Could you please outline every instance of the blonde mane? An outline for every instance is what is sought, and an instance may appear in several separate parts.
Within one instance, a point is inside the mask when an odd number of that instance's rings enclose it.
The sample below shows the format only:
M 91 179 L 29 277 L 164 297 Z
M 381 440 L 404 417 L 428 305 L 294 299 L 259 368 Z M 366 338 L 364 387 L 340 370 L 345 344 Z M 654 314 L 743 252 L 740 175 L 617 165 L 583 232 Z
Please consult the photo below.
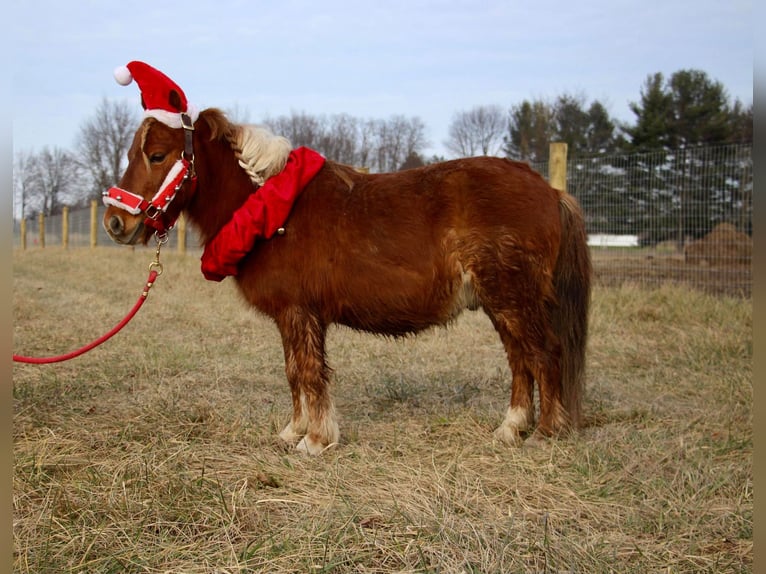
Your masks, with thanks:
M 276 135 L 265 127 L 250 124 L 240 125 L 229 122 L 221 110 L 209 109 L 203 113 L 211 128 L 213 138 L 224 136 L 234 152 L 239 164 L 254 184 L 261 185 L 270 177 L 282 171 L 286 163 L 292 147 L 290 142 L 287 138 Z
M 255 184 L 262 185 L 266 179 L 282 171 L 286 163 L 292 147 L 290 142 L 287 138 L 275 135 L 265 127 L 252 125 L 241 125 L 234 133 L 234 137 L 229 140 L 240 165 Z

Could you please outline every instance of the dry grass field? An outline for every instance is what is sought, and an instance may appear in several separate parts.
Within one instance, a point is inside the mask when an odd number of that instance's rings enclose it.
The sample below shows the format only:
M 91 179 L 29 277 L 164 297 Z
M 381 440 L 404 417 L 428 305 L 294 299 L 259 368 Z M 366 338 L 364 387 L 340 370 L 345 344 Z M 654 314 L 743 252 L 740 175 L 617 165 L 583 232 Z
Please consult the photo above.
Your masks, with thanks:
M 284 377 L 280 338 L 272 323 L 244 307 L 231 282 L 209 283 L 200 275 L 197 256 L 163 253 L 164 271 L 140 313 L 124 331 L 98 349 L 67 363 L 45 366 L 14 364 L 14 470 L 13 499 L 14 571 L 21 573 L 379 573 L 750 572 L 753 558 L 752 305 L 748 299 L 715 297 L 679 287 L 598 287 L 593 293 L 585 428 L 575 436 L 514 449 L 492 442 L 492 429 L 501 422 L 509 395 L 510 375 L 500 343 L 482 313 L 465 313 L 453 326 L 398 341 L 335 328 L 328 338 L 342 443 L 315 459 L 287 450 L 275 436 L 289 418 L 290 398 Z M 108 330 L 127 312 L 142 289 L 153 251 L 107 248 L 71 250 L 48 248 L 13 253 L 14 353 L 45 356 L 72 350 Z

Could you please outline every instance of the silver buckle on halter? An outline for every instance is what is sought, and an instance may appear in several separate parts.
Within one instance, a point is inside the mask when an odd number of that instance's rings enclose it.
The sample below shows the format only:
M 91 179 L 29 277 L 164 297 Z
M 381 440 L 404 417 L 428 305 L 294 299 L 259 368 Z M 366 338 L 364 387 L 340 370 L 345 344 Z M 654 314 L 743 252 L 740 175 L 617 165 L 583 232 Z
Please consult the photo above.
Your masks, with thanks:
M 161 209 L 152 204 L 150 204 L 145 210 L 146 216 L 154 221 L 157 221 L 159 217 L 162 213 Z
M 194 131 L 193 123 L 192 122 L 191 118 L 188 114 L 184 113 L 181 113 L 180 115 L 182 127 L 187 130 Z
M 182 127 L 184 130 L 184 150 L 182 153 L 182 157 L 187 160 L 190 164 L 191 171 L 194 171 L 194 162 L 193 139 L 192 133 L 194 129 L 193 123 L 190 116 L 185 113 L 181 113 L 180 115 Z

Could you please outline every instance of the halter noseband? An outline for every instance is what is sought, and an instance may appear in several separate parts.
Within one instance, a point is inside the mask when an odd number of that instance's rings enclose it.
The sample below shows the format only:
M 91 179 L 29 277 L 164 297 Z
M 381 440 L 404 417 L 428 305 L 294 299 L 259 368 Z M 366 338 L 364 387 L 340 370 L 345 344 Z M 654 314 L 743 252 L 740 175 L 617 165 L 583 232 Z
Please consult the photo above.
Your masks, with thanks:
M 185 136 L 184 149 L 181 156 L 171 168 L 157 192 L 150 201 L 137 194 L 114 186 L 101 194 L 104 205 L 117 207 L 133 215 L 137 215 L 142 212 L 146 214 L 145 225 L 154 228 L 160 236 L 165 234 L 173 228 L 177 218 L 166 218 L 165 213 L 173 200 L 186 182 L 191 181 L 190 192 L 194 193 L 196 189 L 197 178 L 194 166 L 193 137 L 194 128 L 190 117 L 184 113 L 180 113 L 181 121 Z

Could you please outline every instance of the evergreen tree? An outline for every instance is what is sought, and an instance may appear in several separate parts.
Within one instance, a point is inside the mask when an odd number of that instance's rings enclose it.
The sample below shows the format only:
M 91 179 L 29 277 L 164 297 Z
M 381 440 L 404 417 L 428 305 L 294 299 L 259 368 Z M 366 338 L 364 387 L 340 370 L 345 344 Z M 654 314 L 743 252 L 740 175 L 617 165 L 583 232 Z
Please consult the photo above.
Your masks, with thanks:
M 508 133 L 504 138 L 504 150 L 507 157 L 518 160 L 535 162 L 547 159 L 549 146 L 554 132 L 553 120 L 554 116 L 554 111 L 551 105 L 542 100 L 531 101 L 525 100 L 522 103 L 511 107 Z
M 636 115 L 636 125 L 624 128 L 630 139 L 630 151 L 666 150 L 700 144 L 716 144 L 730 142 L 734 134 L 736 124 L 734 111 L 729 105 L 727 93 L 720 82 L 711 80 L 705 72 L 698 70 L 678 70 L 666 82 L 661 72 L 648 76 L 641 92 L 641 100 L 630 104 L 631 111 Z
M 574 157 L 604 153 L 615 148 L 615 124 L 611 119 L 604 105 L 598 101 L 594 101 L 588 106 L 584 95 L 562 94 L 551 104 L 543 100 L 525 101 L 511 108 L 508 132 L 504 139 L 506 156 L 510 158 L 538 162 L 547 160 L 550 142 L 557 141 L 567 143 L 569 156 Z
M 672 117 L 671 130 L 671 142 L 674 147 L 682 147 L 699 144 L 716 144 L 728 141 L 732 133 L 731 114 L 726 91 L 720 82 L 711 80 L 706 73 L 698 70 L 681 70 L 672 74 L 667 87 L 671 102 Z
M 733 198 L 747 195 L 748 190 L 730 178 L 732 160 L 729 153 L 713 153 L 707 146 L 745 140 L 752 134 L 752 116 L 738 103 L 731 107 L 725 89 L 720 82 L 711 80 L 706 73 L 698 70 L 679 70 L 666 81 L 660 73 L 649 76 L 642 89 L 640 102 L 631 103 L 631 109 L 636 116 L 636 125 L 624 128 L 630 139 L 627 150 L 634 152 L 653 152 L 638 157 L 627 169 L 629 185 L 628 193 L 634 203 L 652 212 L 652 229 L 645 235 L 649 243 L 673 238 L 681 249 L 689 237 L 695 238 L 707 233 L 718 223 L 737 217 Z
M 399 171 L 421 167 L 426 165 L 421 155 L 413 151 L 407 157 L 400 167 Z
M 585 97 L 581 95 L 562 94 L 556 100 L 554 106 L 554 132 L 556 141 L 567 143 L 568 153 L 572 158 L 587 151 L 587 133 L 589 125 L 589 117 L 585 109 Z
M 669 148 L 672 143 L 672 103 L 670 95 L 665 91 L 663 74 L 658 72 L 653 75 L 648 76 L 640 93 L 641 97 L 640 102 L 631 102 L 629 106 L 631 110 L 637 117 L 635 126 L 623 128 L 630 138 L 631 151 L 644 151 Z
M 615 123 L 610 117 L 608 112 L 603 104 L 598 101 L 594 101 L 590 106 L 587 113 L 587 124 L 585 134 L 585 139 L 586 143 L 585 148 L 587 152 L 595 154 L 602 154 L 614 151 L 617 145 L 615 133 L 616 127 Z
M 730 136 L 730 140 L 734 143 L 752 143 L 753 139 L 753 107 L 752 103 L 746 108 L 741 101 L 737 99 L 732 106 L 730 116 L 730 121 L 732 128 Z

